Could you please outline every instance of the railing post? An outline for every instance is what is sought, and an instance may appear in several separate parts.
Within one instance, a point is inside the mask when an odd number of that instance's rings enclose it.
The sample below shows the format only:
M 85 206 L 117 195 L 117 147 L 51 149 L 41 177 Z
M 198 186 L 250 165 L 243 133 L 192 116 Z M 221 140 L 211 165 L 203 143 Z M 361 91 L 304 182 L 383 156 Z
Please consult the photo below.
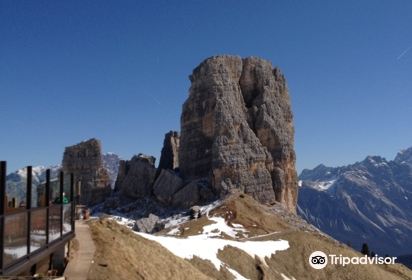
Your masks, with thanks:
M 31 213 L 30 208 L 31 210 L 32 188 L 32 166 L 27 166 L 27 173 L 26 198 L 26 203 L 27 223 L 26 227 L 27 231 L 27 255 L 31 254 L 30 253 L 30 243 L 31 223 Z
M 70 175 L 70 194 L 71 212 L 71 227 L 73 233 L 75 230 L 75 212 L 76 204 L 74 200 L 74 175 L 72 172 Z
M 60 190 L 59 194 L 60 200 L 60 237 L 64 236 L 63 235 L 63 196 L 64 178 L 64 174 L 62 170 L 60 173 Z
M 45 188 L 46 212 L 46 244 L 50 243 L 49 242 L 49 225 L 50 225 L 49 221 L 49 217 L 50 195 L 50 169 L 47 169 L 46 172 L 46 183 Z
M 0 240 L 0 263 L 1 273 L 0 273 L 2 276 L 4 269 L 3 263 L 4 249 L 4 227 L 5 223 L 4 219 L 5 219 L 4 215 L 5 211 L 5 203 L 6 183 L 7 165 L 6 161 L 1 161 L 0 164 L 0 235 L 1 233 Z

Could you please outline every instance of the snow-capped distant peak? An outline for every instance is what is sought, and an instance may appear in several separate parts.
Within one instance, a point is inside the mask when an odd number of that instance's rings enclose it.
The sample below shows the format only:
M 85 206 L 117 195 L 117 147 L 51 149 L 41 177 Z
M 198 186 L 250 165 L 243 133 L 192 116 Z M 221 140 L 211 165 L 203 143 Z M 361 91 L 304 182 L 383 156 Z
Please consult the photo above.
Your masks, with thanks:
M 116 153 L 112 152 L 107 152 L 102 155 L 104 156 L 114 156 L 118 157 L 118 155 Z
M 325 191 L 329 189 L 336 181 L 336 179 L 332 180 L 324 181 L 313 182 L 313 185 L 312 183 L 311 187 L 320 191 Z

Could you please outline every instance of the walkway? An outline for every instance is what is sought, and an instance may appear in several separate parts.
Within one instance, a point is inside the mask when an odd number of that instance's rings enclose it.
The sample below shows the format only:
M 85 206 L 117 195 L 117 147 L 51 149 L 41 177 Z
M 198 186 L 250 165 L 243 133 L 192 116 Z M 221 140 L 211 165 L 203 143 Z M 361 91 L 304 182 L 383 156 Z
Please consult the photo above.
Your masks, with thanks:
M 75 230 L 76 238 L 79 243 L 79 248 L 74 254 L 74 258 L 69 262 L 64 273 L 67 280 L 86 280 L 93 260 L 95 250 L 95 246 L 91 236 L 88 224 L 81 220 L 76 220 Z

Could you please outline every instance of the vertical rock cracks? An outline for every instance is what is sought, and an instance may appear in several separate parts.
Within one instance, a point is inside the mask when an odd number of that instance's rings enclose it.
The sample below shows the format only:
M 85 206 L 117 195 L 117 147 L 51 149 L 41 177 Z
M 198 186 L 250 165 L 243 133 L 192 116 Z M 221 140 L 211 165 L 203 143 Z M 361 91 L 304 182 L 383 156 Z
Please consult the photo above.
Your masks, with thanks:
M 297 196 L 297 177 L 295 169 L 294 136 L 293 118 L 285 78 L 277 68 L 273 69 L 270 62 L 254 57 L 242 59 L 236 56 L 216 56 L 205 60 L 195 69 L 190 77 L 191 85 L 188 98 L 184 104 L 181 119 L 181 133 L 179 153 L 179 166 L 181 174 L 186 181 L 198 179 L 208 179 L 215 193 L 223 194 L 234 188 L 238 188 L 263 203 L 282 202 L 290 211 L 295 212 Z

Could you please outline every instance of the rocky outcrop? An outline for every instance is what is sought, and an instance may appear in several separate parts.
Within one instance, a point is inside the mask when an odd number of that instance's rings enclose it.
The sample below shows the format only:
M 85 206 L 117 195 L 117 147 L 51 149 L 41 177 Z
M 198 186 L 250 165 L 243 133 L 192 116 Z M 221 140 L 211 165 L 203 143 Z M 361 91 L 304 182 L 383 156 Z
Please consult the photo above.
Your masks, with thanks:
M 111 182 L 108 172 L 103 165 L 101 144 L 99 140 L 95 139 L 91 139 L 75 145 L 65 148 L 62 164 L 62 170 L 66 173 L 73 173 L 76 187 L 81 190 L 80 191 L 79 203 L 88 205 L 92 205 L 103 201 L 107 195 L 109 195 L 111 190 L 110 186 Z
M 163 203 L 169 204 L 174 193 L 181 189 L 183 185 L 183 180 L 172 171 L 167 169 L 162 169 L 154 184 L 153 189 L 153 193 L 158 200 Z
M 165 136 L 162 150 L 158 168 L 158 175 L 162 169 L 166 169 L 175 170 L 179 167 L 179 157 L 178 155 L 180 143 L 180 138 L 178 132 L 174 131 L 169 131 Z
M 162 223 L 159 217 L 153 214 L 149 214 L 149 216 L 145 218 L 143 218 L 136 220 L 133 229 L 135 231 L 147 233 L 151 233 L 159 231 L 163 229 L 164 227 L 164 223 Z
M 181 119 L 181 131 L 179 155 L 179 170 L 186 181 L 201 179 L 207 180 L 216 194 L 224 194 L 233 188 L 238 188 L 263 203 L 282 202 L 290 211 L 295 212 L 297 196 L 297 178 L 295 169 L 294 136 L 293 119 L 285 79 L 278 69 L 273 69 L 269 62 L 253 57 L 244 59 L 234 56 L 218 56 L 207 59 L 196 68 L 190 78 L 192 84 L 188 98 L 184 104 Z M 196 199 L 196 191 L 188 193 L 187 186 L 174 195 L 174 201 L 182 202 L 184 197 L 190 195 L 191 200 Z
M 214 194 L 212 193 L 210 185 L 208 180 L 202 179 L 197 179 L 199 180 L 194 180 L 189 183 L 174 194 L 171 201 L 173 206 L 183 208 L 188 208 L 198 203 L 203 203 L 211 200 L 215 198 Z
M 155 165 L 155 158 L 151 156 L 147 156 L 142 154 L 140 154 L 127 161 L 120 161 L 118 176 L 116 181 L 116 185 L 115 190 L 119 191 L 123 195 L 130 198 L 141 198 L 146 197 L 151 195 L 153 183 L 155 178 L 156 170 Z

